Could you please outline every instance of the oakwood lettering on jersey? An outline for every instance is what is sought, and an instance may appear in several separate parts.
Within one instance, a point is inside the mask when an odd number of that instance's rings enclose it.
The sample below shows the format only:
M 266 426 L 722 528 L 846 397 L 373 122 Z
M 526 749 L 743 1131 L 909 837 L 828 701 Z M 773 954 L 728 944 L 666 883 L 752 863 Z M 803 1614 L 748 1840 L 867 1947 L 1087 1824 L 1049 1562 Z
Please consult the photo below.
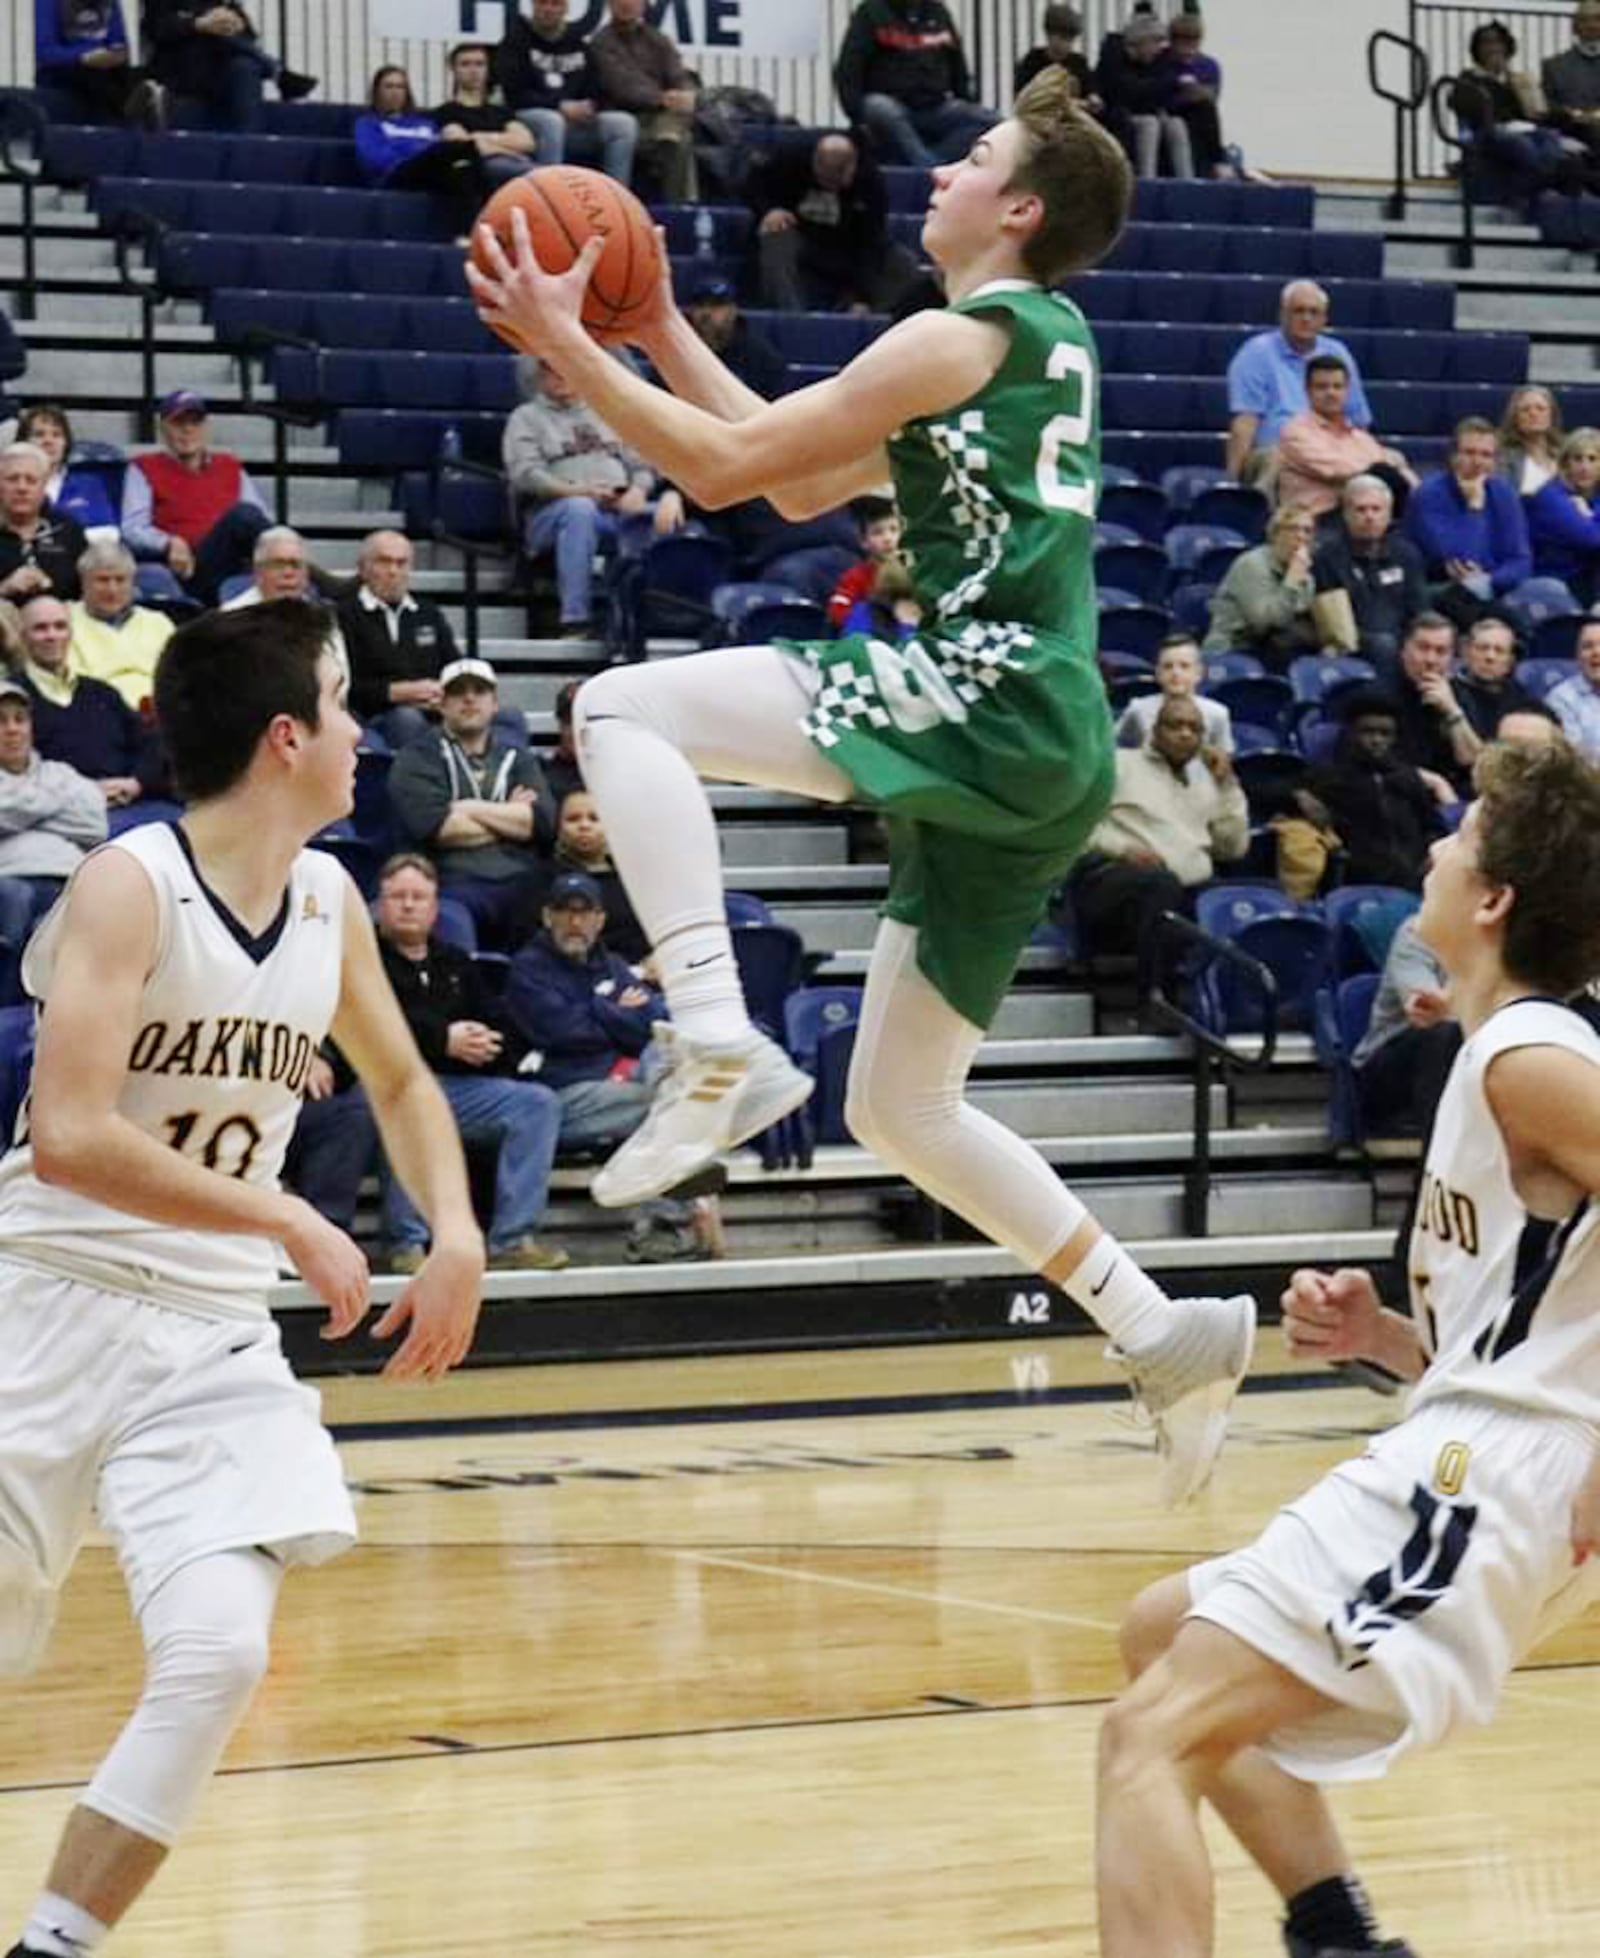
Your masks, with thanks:
M 285 1024 L 247 1016 L 222 1016 L 215 1019 L 193 1018 L 177 1025 L 176 1029 L 159 1019 L 142 1025 L 129 1055 L 129 1072 L 196 1078 L 220 1078 L 281 1083 L 293 1093 L 301 1092 L 318 1045 L 310 1035 Z

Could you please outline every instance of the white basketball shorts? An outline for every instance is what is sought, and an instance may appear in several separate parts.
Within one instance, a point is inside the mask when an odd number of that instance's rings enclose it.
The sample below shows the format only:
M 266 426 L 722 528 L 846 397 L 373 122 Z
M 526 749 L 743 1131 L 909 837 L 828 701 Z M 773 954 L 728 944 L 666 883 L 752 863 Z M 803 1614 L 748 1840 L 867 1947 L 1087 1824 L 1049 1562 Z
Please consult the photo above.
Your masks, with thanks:
M 1408 1748 L 1437 1744 L 1459 1725 L 1488 1723 L 1509 1672 L 1547 1635 L 1587 1606 L 1596 1591 L 1594 1563 L 1575 1569 L 1568 1536 L 1571 1502 L 1594 1460 L 1595 1441 L 1587 1426 L 1463 1396 L 1430 1401 L 1281 1511 L 1252 1546 L 1191 1570 L 1191 1615 L 1220 1625 L 1339 1704 L 1337 1708 L 1272 1736 L 1264 1751 L 1298 1778 L 1318 1782 L 1373 1778 Z
M 257 1546 L 287 1563 L 317 1563 L 341 1552 L 355 1541 L 355 1517 L 336 1452 L 320 1417 L 320 1396 L 294 1379 L 282 1355 L 277 1327 L 269 1318 L 212 1320 L 0 1261 L 0 1672 L 28 1670 L 41 1653 L 54 1614 L 56 1597 L 95 1515 L 114 1543 L 135 1612 L 174 1571 L 213 1552 Z

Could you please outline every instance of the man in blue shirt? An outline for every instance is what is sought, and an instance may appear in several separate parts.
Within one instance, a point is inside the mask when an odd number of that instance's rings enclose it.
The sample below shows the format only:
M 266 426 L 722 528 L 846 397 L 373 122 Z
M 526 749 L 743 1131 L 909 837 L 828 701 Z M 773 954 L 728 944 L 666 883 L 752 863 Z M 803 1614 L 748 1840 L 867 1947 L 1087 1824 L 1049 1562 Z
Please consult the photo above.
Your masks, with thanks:
M 1343 359 L 1350 377 L 1345 414 L 1350 423 L 1361 428 L 1371 427 L 1372 417 L 1357 363 L 1344 343 L 1324 330 L 1329 318 L 1329 295 L 1313 281 L 1301 280 L 1286 285 L 1280 297 L 1279 327 L 1252 336 L 1236 351 L 1228 370 L 1229 423 L 1226 464 L 1230 477 L 1241 478 L 1252 452 L 1274 448 L 1284 423 L 1308 409 L 1304 369 L 1311 358 L 1328 353 Z
M 1500 596 L 1532 574 L 1532 554 L 1521 501 L 1513 485 L 1497 474 L 1498 436 L 1491 422 L 1472 416 L 1456 424 L 1448 468 L 1425 479 L 1408 500 L 1404 528 L 1423 555 L 1436 606 L 1458 625 L 1469 626 Z

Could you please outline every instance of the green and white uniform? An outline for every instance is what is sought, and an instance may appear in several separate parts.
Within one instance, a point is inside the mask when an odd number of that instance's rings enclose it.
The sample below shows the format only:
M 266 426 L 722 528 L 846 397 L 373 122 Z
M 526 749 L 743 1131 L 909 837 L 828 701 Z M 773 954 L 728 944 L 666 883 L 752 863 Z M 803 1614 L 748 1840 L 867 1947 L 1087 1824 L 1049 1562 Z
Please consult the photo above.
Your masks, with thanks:
M 888 817 L 892 853 L 888 915 L 918 929 L 920 969 L 958 1012 L 980 1027 L 990 1023 L 1044 907 L 1107 808 L 1114 777 L 1112 723 L 1096 661 L 1097 615 L 1091 554 L 1099 491 L 1098 365 L 1091 331 L 1075 304 L 1026 281 L 991 282 L 950 309 L 1008 325 L 1011 347 L 991 380 L 969 400 L 896 432 L 888 451 L 923 622 L 913 638 L 895 644 L 866 635 L 790 647 L 814 664 L 822 684 L 804 726 L 811 739 Z

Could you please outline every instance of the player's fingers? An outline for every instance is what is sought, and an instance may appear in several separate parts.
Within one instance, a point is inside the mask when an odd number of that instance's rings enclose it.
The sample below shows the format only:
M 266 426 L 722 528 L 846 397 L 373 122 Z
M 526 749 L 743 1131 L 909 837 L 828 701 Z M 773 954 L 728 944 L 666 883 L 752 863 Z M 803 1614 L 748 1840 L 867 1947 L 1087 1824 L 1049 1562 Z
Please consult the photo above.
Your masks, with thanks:
M 503 247 L 499 236 L 491 226 L 480 222 L 476 229 L 478 250 L 496 278 L 502 283 L 510 277 L 514 268 Z M 469 279 L 475 272 L 481 279 L 484 275 L 481 266 L 469 262 L 468 273 Z M 521 217 L 521 212 L 513 212 L 513 228 Z M 526 240 L 526 228 L 524 224 L 523 236 Z
M 586 240 L 576 260 L 574 269 L 581 272 L 586 281 L 606 247 L 607 239 L 595 233 Z
M 399 1331 L 409 1317 L 412 1309 L 411 1295 L 409 1286 L 398 1295 L 372 1329 L 373 1338 L 386 1338 Z

